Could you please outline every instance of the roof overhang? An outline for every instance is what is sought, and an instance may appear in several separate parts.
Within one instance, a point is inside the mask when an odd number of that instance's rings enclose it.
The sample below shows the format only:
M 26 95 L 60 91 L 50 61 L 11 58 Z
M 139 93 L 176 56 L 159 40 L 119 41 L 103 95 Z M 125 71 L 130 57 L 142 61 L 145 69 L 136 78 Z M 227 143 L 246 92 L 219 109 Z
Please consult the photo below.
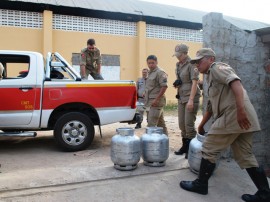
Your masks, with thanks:
M 62 0 L 0 0 L 0 8 L 4 9 L 21 10 L 38 12 L 42 12 L 45 10 L 50 10 L 56 14 L 82 16 L 96 18 L 117 20 L 133 22 L 144 21 L 149 24 L 173 27 L 197 30 L 202 29 L 202 18 L 208 13 L 200 11 L 173 6 L 159 4 L 150 2 L 135 0 Z M 226 16 L 224 16 L 224 19 L 243 30 L 251 32 L 256 30 L 265 28 L 270 26 L 269 24 Z
M 263 44 L 264 43 L 270 43 L 270 27 L 265 27 L 267 28 L 264 28 L 256 30 L 255 31 L 257 35 L 261 36 Z

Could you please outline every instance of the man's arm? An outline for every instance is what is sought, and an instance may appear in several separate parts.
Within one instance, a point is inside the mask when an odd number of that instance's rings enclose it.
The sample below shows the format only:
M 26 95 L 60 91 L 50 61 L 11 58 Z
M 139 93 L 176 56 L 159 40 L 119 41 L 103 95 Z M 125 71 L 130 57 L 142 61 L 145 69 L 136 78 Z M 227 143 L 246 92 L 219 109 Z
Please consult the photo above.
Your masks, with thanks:
M 205 133 L 204 126 L 211 117 L 212 116 L 212 112 L 208 111 L 206 111 L 205 114 L 204 114 L 200 124 L 199 123 L 198 129 L 198 133 L 202 135 Z
M 100 74 L 101 68 L 101 61 L 102 63 L 101 57 L 101 53 L 99 49 L 97 53 L 98 53 L 97 67 L 97 73 Z
M 198 83 L 199 77 L 199 72 L 197 68 L 198 67 L 191 66 L 190 71 L 190 77 L 192 81 L 191 91 L 190 94 L 189 99 L 187 105 L 187 107 L 188 111 L 192 112 L 194 109 L 194 98 L 196 94 L 197 90 Z
M 81 64 L 80 67 L 80 73 L 82 78 L 85 78 L 86 77 L 85 66 L 86 65 Z
M 136 86 L 137 94 L 137 100 L 139 97 L 139 78 L 136 82 Z
M 97 67 L 97 73 L 100 74 L 101 68 L 101 64 L 98 64 Z
M 187 105 L 187 109 L 190 111 L 193 111 L 194 109 L 194 98 L 197 91 L 197 85 L 198 81 L 196 80 L 192 80 L 192 86 L 191 91 Z
M 243 87 L 240 81 L 239 80 L 235 80 L 230 83 L 230 86 L 234 94 L 236 102 L 237 114 L 237 121 L 239 125 L 242 129 L 246 129 L 246 130 L 250 128 L 251 124 L 247 116 L 244 105 L 244 96 Z
M 155 99 L 152 104 L 153 107 L 156 107 L 158 104 L 161 97 L 163 96 L 167 89 L 167 86 L 163 86 L 165 87 L 161 87 L 160 91 L 156 98 Z
M 86 74 L 86 55 L 84 51 L 84 48 L 81 52 L 80 57 L 80 74 L 83 80 L 84 78 L 85 80 Z
M 206 112 L 204 114 L 200 124 L 199 123 L 198 129 L 198 133 L 202 135 L 205 133 L 204 126 L 208 121 L 211 117 L 213 113 L 212 109 L 212 105 L 210 100 L 209 99 L 207 103 Z

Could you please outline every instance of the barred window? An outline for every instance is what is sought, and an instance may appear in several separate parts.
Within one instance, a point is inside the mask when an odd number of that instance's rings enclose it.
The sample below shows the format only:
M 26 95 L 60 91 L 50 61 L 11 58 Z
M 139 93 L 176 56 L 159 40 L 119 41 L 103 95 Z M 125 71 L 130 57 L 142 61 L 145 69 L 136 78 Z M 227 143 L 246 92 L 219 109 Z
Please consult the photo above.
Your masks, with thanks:
M 3 26 L 23 27 L 26 28 L 42 28 L 43 26 L 43 15 L 42 13 L 34 12 L 22 11 L 10 10 L 0 9 L 0 25 Z
M 173 40 L 189 41 L 194 42 L 203 42 L 203 35 L 201 31 L 200 30 L 196 30 L 180 28 L 170 27 L 155 25 L 147 24 L 146 28 L 146 32 L 147 38 L 155 38 Z
M 90 32 L 106 34 L 118 35 L 131 36 L 136 36 L 137 34 L 137 24 L 133 22 L 118 21 L 116 20 L 102 19 L 86 17 L 73 16 L 65 15 L 54 14 L 53 17 L 53 29 L 60 30 L 72 31 L 85 32 Z

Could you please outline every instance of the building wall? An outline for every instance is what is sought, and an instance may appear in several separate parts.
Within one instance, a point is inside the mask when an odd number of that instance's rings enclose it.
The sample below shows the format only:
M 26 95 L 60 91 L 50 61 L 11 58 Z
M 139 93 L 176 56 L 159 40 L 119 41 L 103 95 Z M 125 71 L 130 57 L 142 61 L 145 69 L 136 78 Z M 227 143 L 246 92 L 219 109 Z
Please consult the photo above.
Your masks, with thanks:
M 59 52 L 67 61 L 71 63 L 71 53 L 80 53 L 81 49 L 86 48 L 86 43 L 89 38 L 94 38 L 96 42 L 97 47 L 100 49 L 102 54 L 115 55 L 120 55 L 121 75 L 121 79 L 126 80 L 134 80 L 137 73 L 137 65 L 136 54 L 135 56 L 137 46 L 136 41 L 137 37 L 123 36 L 116 36 L 103 34 L 89 33 L 85 33 L 81 32 L 79 33 L 73 32 L 69 32 L 54 30 L 53 33 L 53 52 Z
M 166 92 L 168 103 L 172 103 L 176 102 L 175 96 L 177 91 L 176 90 L 172 85 L 176 78 L 175 72 L 176 62 L 178 61 L 176 57 L 171 57 L 174 53 L 174 49 L 176 44 L 180 43 L 184 43 L 189 46 L 189 53 L 190 57 L 194 57 L 196 53 L 196 51 L 202 47 L 201 43 L 188 42 L 171 40 L 157 39 L 151 39 L 147 38 L 146 45 L 147 55 L 153 54 L 157 56 L 158 58 L 158 65 L 165 70 L 166 73 L 168 73 L 168 85 L 169 87 Z
M 0 31 L 1 49 L 7 49 L 35 51 L 40 52 L 46 57 L 47 52 L 59 52 L 68 62 L 72 63 L 72 53 L 80 53 L 80 50 L 86 47 L 86 41 L 90 38 L 95 38 L 97 47 L 101 50 L 101 54 L 112 55 L 120 55 L 120 78 L 123 80 L 132 80 L 136 81 L 141 75 L 141 69 L 146 67 L 146 57 L 151 54 L 155 54 L 158 58 L 159 64 L 168 74 L 168 81 L 169 87 L 166 93 L 168 103 L 176 103 L 175 95 L 177 91 L 171 86 L 175 79 L 175 68 L 176 58 L 172 57 L 175 45 L 181 43 L 186 43 L 190 48 L 190 56 L 193 57 L 195 53 L 202 45 L 202 34 L 197 30 L 192 30 L 152 25 L 148 25 L 143 21 L 136 23 L 83 17 L 75 16 L 59 15 L 46 10 L 42 13 L 20 11 L 4 10 L 0 9 L 0 14 L 4 20 L 0 21 Z
M 213 48 L 217 55 L 216 60 L 228 63 L 236 72 L 241 79 L 241 81 L 248 94 L 251 101 L 257 113 L 262 130 L 260 132 L 256 132 L 254 136 L 254 152 L 260 164 L 264 165 L 266 169 L 270 169 L 270 155 L 269 151 L 270 135 L 269 137 L 270 130 L 270 126 L 269 122 L 270 116 L 269 99 L 270 101 L 269 80 L 269 69 L 267 65 L 269 58 L 270 48 L 269 44 L 263 44 L 261 38 L 257 36 L 255 32 L 247 32 L 236 27 L 223 19 L 222 14 L 215 13 L 211 13 L 203 17 L 203 35 L 204 41 L 203 46 Z M 207 101 L 207 94 L 205 93 L 204 101 Z M 204 109 L 206 106 L 206 102 L 204 102 Z M 206 83 L 203 89 L 207 88 Z
M 42 52 L 42 48 L 43 32 L 41 29 L 30 29 L 26 28 L 10 27 L 5 27 L 1 26 L 0 29 L 0 39 L 1 49 L 4 50 L 18 50 L 33 51 Z

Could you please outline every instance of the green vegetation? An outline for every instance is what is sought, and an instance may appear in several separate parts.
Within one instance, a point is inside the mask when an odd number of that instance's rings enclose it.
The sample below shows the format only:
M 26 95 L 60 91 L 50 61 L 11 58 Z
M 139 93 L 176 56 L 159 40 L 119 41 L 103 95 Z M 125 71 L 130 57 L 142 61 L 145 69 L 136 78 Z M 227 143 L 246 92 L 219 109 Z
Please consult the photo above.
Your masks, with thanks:
M 165 106 L 164 109 L 166 111 L 177 111 L 178 106 L 176 105 L 178 104 L 169 104 Z
M 177 115 L 178 111 L 178 104 L 169 104 L 164 107 L 164 111 L 168 113 L 172 113 L 176 115 Z M 200 104 L 199 109 L 197 114 L 200 115 L 202 114 L 203 107 L 201 102 Z

